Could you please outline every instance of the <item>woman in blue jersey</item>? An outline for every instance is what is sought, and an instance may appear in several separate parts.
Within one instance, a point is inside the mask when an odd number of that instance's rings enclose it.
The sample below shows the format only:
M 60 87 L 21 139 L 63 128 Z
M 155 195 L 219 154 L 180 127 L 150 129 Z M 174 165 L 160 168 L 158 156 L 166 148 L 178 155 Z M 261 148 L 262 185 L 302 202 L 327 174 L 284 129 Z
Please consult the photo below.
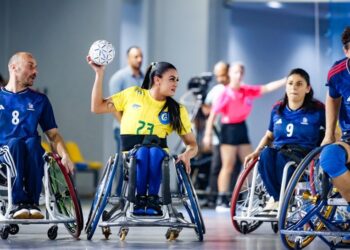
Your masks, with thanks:
M 182 161 L 188 174 L 190 171 L 190 159 L 194 157 L 197 153 L 198 147 L 194 136 L 191 130 L 191 125 L 189 117 L 185 107 L 176 102 L 172 97 L 177 89 L 179 78 L 176 68 L 172 64 L 165 62 L 160 62 L 152 63 L 148 68 L 143 83 L 141 87 L 130 87 L 107 98 L 103 98 L 102 93 L 102 87 L 104 71 L 104 66 L 95 65 L 88 55 L 87 61 L 96 73 L 94 85 L 92 90 L 91 105 L 92 112 L 97 113 L 111 113 L 117 111 L 123 112 L 121 123 L 121 132 L 122 151 L 129 151 L 136 156 L 136 187 L 137 193 L 133 213 L 136 215 L 162 215 L 161 207 L 158 196 L 161 180 L 161 165 L 162 161 L 165 156 L 165 151 L 160 148 L 167 149 L 167 137 L 172 131 L 176 131 L 186 145 L 185 151 L 178 155 L 177 161 Z M 138 144 L 141 144 L 150 137 L 158 136 L 159 140 L 159 147 L 152 145 L 148 147 L 144 145 L 134 152 L 133 147 Z
M 308 74 L 304 69 L 296 68 L 291 71 L 288 76 L 286 86 L 286 93 L 283 99 L 277 102 L 272 109 L 269 127 L 255 151 L 246 157 L 245 164 L 255 159 L 260 156 L 258 169 L 262 179 L 268 192 L 272 197 L 265 207 L 265 210 L 276 210 L 278 207 L 278 203 L 284 165 L 289 161 L 295 161 L 297 164 L 306 154 L 320 143 L 325 125 L 325 112 L 324 105 L 313 98 L 313 91 L 310 84 L 310 79 Z M 289 180 L 293 172 L 293 168 L 290 168 L 287 179 Z

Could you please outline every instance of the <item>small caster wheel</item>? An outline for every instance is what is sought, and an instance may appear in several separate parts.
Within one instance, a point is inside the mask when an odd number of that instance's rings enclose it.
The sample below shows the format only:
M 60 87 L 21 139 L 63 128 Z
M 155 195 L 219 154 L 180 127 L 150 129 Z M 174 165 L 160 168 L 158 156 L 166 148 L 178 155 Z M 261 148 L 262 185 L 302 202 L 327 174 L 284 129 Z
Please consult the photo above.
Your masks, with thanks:
M 55 240 L 57 238 L 57 234 L 58 228 L 55 224 L 55 226 L 50 227 L 47 233 L 49 239 L 51 240 Z
M 128 228 L 121 228 L 119 232 L 119 237 L 121 241 L 124 241 L 128 233 Z
M 302 249 L 303 241 L 301 237 L 298 237 L 295 241 L 294 249 L 297 250 L 298 250 Z
M 240 224 L 241 233 L 246 234 L 248 233 L 248 226 L 247 222 L 242 221 Z
M 170 241 L 176 240 L 178 238 L 180 231 L 176 229 L 173 229 L 169 228 L 166 233 L 166 235 L 165 235 L 167 240 Z
M 278 227 L 278 223 L 276 222 L 271 222 L 271 227 L 273 231 L 275 234 L 278 233 L 278 229 L 279 231 Z
M 5 240 L 8 238 L 9 234 L 9 226 L 5 225 L 7 226 L 4 226 L 1 230 L 1 237 L 4 241 Z
M 110 227 L 102 227 L 102 232 L 105 237 L 106 240 L 108 240 L 110 235 L 111 235 L 111 231 Z
M 18 233 L 19 231 L 19 226 L 16 224 L 10 224 L 9 233 L 12 235 L 14 235 Z

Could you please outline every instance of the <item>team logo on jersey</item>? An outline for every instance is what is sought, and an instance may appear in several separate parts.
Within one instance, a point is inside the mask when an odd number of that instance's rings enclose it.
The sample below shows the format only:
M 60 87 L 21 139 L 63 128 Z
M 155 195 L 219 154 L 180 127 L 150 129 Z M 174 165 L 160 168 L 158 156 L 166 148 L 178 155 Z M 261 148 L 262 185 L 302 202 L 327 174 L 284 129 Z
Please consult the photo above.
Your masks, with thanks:
M 0 110 L 5 110 L 5 109 L 3 105 L 0 105 Z
M 142 106 L 141 105 L 137 104 L 133 104 L 132 107 L 134 109 L 138 109 Z
M 159 122 L 160 120 L 161 124 L 166 125 L 170 123 L 169 117 L 169 113 L 167 112 L 161 112 L 159 115 Z
M 278 119 L 275 124 L 282 124 L 282 119 Z
M 34 111 L 35 111 L 34 106 L 32 103 L 28 103 L 28 105 L 27 110 Z
M 304 125 L 308 125 L 308 121 L 307 117 L 303 117 L 301 124 Z

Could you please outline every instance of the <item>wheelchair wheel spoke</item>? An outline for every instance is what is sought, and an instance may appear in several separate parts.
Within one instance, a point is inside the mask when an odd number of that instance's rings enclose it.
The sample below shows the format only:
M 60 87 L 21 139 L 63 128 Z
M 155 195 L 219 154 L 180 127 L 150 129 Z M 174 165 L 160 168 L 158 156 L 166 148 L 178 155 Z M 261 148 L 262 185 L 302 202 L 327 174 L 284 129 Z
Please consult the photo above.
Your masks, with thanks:
M 57 156 L 53 156 L 49 161 L 50 166 L 48 170 L 49 172 L 49 183 L 51 192 L 55 202 L 58 213 L 67 218 L 74 219 L 74 222 L 63 223 L 71 235 L 77 239 L 80 235 L 81 231 L 83 227 L 83 217 L 80 202 L 79 200 L 71 178 L 65 171 L 65 167 L 61 163 Z

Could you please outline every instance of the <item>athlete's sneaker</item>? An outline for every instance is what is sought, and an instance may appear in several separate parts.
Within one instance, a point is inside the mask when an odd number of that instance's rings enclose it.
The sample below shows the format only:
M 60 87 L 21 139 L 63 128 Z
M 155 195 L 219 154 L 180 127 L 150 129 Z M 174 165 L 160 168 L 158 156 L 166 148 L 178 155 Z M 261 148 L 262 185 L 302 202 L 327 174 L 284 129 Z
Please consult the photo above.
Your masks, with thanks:
M 272 198 L 271 196 L 270 198 L 267 202 L 264 208 L 263 209 L 264 212 L 277 212 L 279 206 L 279 202 L 274 200 L 273 196 Z
M 136 197 L 136 201 L 133 208 L 133 214 L 137 216 L 147 215 L 146 214 L 146 209 L 147 201 L 147 197 L 143 195 L 137 195 Z
M 147 200 L 146 213 L 147 215 L 156 216 L 162 216 L 163 214 L 163 213 L 160 201 L 159 200 L 159 196 L 157 195 L 149 195 Z
M 216 209 L 215 207 L 216 212 L 226 212 L 230 211 L 230 203 L 227 195 L 225 194 L 220 194 L 217 199 L 216 204 Z
M 29 219 L 30 217 L 30 213 L 27 204 L 21 204 L 23 203 L 16 205 L 15 203 L 14 208 L 10 213 L 10 215 L 11 215 L 13 219 Z
M 40 209 L 37 205 L 33 204 L 31 205 L 29 205 L 29 209 L 30 219 L 44 219 L 44 215 L 42 213 Z

